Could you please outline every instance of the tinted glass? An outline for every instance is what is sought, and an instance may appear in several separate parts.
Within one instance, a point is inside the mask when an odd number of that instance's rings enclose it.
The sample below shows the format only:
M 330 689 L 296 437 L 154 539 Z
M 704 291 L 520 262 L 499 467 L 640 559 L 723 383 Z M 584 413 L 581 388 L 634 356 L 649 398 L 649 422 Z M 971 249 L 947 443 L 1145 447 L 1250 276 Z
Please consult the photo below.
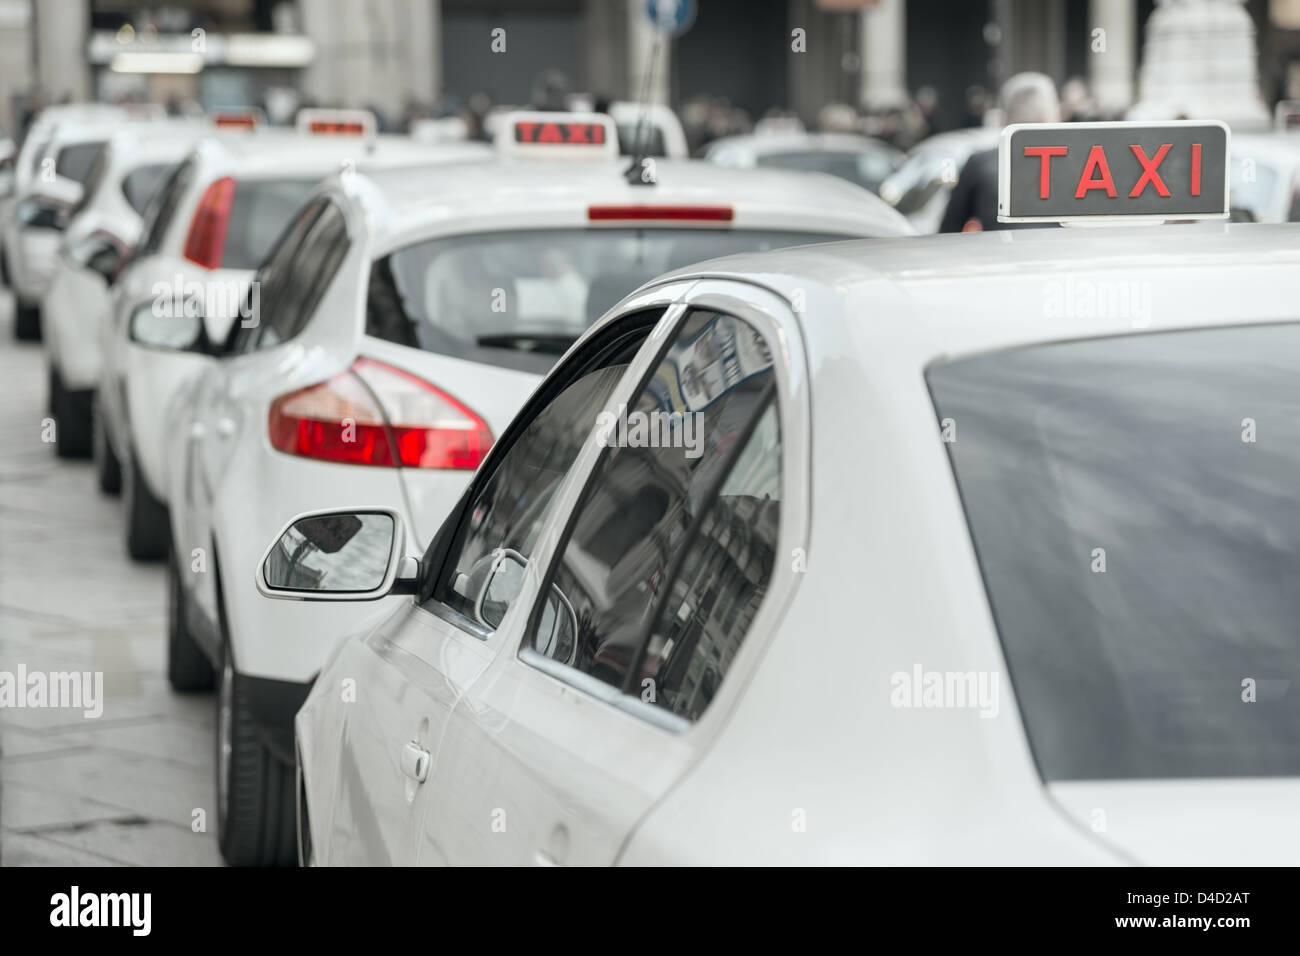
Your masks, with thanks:
M 251 323 L 237 322 L 232 327 L 229 351 L 242 352 L 253 350 L 278 316 L 285 312 L 292 312 L 294 305 L 291 265 L 303 247 L 322 208 L 322 204 L 315 203 L 301 209 L 269 252 L 267 259 L 254 278 L 258 291 L 257 306 Z M 290 316 L 282 320 L 290 326 L 294 319 Z
M 735 253 L 835 240 L 843 236 L 749 230 L 615 228 L 533 231 L 464 235 L 428 241 L 394 253 L 374 264 L 368 295 L 367 334 L 405 345 L 485 363 L 540 372 L 547 370 L 576 338 L 623 297 L 659 274 L 697 261 Z
M 713 513 L 714 498 L 728 479 L 728 473 L 775 388 L 772 359 L 765 340 L 748 325 L 732 317 L 711 312 L 689 314 L 675 340 L 631 410 L 603 438 L 608 447 L 572 524 L 552 581 L 576 615 L 577 636 L 572 648 L 533 637 L 533 648 L 613 686 L 628 689 L 656 601 L 672 578 L 679 553 L 694 554 L 691 570 L 705 573 L 714 557 L 693 547 L 703 525 L 719 535 L 718 522 L 729 522 L 730 503 Z M 659 645 L 649 666 L 656 675 L 672 652 Z
M 238 181 L 231 209 L 222 264 L 225 269 L 255 269 L 264 261 L 272 245 L 292 216 L 302 205 L 314 185 L 315 180 Z
M 145 215 L 144 236 L 140 251 L 142 255 L 152 254 L 158 251 L 174 217 L 179 204 L 193 177 L 193 164 L 187 161 L 181 164 L 169 177 Z
M 153 164 L 136 168 L 124 177 L 122 185 L 123 194 L 131 208 L 139 214 L 143 215 L 151 202 L 174 169 L 176 164 Z
M 948 447 L 1026 729 L 1041 771 L 1048 780 L 1293 775 L 1300 772 L 1300 511 L 1294 500 L 1300 467 L 1300 325 L 1274 325 L 1132 336 L 1029 348 L 935 366 L 927 374 L 938 413 L 956 439 Z
M 758 166 L 827 173 L 875 192 L 881 183 L 896 167 L 894 156 L 884 151 L 850 152 L 807 151 L 801 152 L 776 153 L 759 155 L 756 162 Z
M 104 149 L 105 143 L 101 141 L 70 145 L 59 150 L 56 160 L 55 171 L 57 175 L 85 184 L 96 161 Z

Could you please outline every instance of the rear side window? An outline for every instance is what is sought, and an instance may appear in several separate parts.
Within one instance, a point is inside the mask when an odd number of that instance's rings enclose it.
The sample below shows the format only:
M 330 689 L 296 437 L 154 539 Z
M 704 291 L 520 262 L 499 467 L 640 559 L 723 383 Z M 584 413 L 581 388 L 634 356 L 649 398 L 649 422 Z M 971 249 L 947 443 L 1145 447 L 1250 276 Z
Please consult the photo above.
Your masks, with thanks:
M 140 247 L 140 255 L 150 255 L 158 251 L 175 215 L 180 202 L 193 178 L 193 162 L 187 161 L 178 166 L 161 188 L 145 215 L 144 238 Z
M 308 196 L 317 181 L 308 179 L 295 180 L 237 181 L 229 216 L 222 266 L 231 269 L 257 269 L 265 259 L 273 243 Z
M 551 571 L 549 598 L 539 607 L 527 645 L 533 651 L 689 721 L 698 718 L 716 693 L 767 590 L 775 559 L 780 512 L 780 448 L 774 366 L 768 345 L 758 330 L 729 315 L 701 310 L 687 315 L 674 341 L 629 412 L 604 423 L 606 451 L 569 526 L 559 560 Z
M 103 141 L 71 145 L 60 149 L 56 158 L 55 171 L 57 175 L 73 180 L 83 185 L 87 182 L 94 164 L 106 146 Z
M 290 260 L 268 271 L 267 282 L 260 291 L 261 301 L 258 316 L 261 331 L 257 338 L 258 347 L 273 346 L 294 337 L 306 326 L 344 258 L 350 243 L 343 214 L 334 203 L 322 199 L 320 209 L 306 235 L 294 248 Z
M 176 167 L 175 164 L 152 164 L 137 168 L 126 175 L 123 180 L 122 191 L 128 203 L 137 214 L 144 215 L 150 203 Z
M 1300 775 L 1300 510 L 1295 503 L 1300 461 L 1300 325 L 1288 324 L 1138 335 L 1034 347 L 936 365 L 927 374 L 1023 720 L 1041 773 L 1048 781 Z

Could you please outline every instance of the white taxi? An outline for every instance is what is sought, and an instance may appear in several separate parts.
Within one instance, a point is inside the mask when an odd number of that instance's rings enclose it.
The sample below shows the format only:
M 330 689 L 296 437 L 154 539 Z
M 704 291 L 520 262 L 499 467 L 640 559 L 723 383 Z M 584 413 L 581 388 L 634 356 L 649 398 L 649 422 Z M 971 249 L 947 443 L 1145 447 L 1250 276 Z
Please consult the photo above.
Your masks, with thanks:
M 211 126 L 199 121 L 181 120 L 126 124 L 111 136 L 87 178 L 81 201 L 73 209 L 61 240 L 60 256 L 41 304 L 42 339 L 49 370 L 50 410 L 55 420 L 56 452 L 61 456 L 85 456 L 91 453 L 91 401 L 101 373 L 100 345 L 103 326 L 110 320 L 109 288 L 141 235 L 142 218 L 155 194 L 200 137 L 211 132 Z
M 208 687 L 218 669 L 219 841 L 228 862 L 267 863 L 292 858 L 292 717 L 339 635 L 371 624 L 395 602 L 300 609 L 261 596 L 253 572 L 288 511 L 338 508 L 360 497 L 395 510 L 414 533 L 428 538 L 451 511 L 484 455 L 562 352 L 621 297 L 658 273 L 718 254 L 909 231 L 905 221 L 872 195 L 843 183 L 781 172 L 736 173 L 700 163 L 661 161 L 650 185 L 617 154 L 617 133 L 608 115 L 521 112 L 507 118 L 500 162 L 341 175 L 315 193 L 258 274 L 263 321 L 237 332 L 228 350 L 172 405 L 169 503 L 172 524 L 169 676 L 177 689 Z
M 879 191 L 882 182 L 899 168 L 905 158 L 903 153 L 882 140 L 850 133 L 788 131 L 725 137 L 713 141 L 706 148 L 704 158 L 709 162 L 732 168 L 782 168 L 830 174 L 875 192 Z
M 363 122 L 344 110 L 336 120 L 319 110 L 316 133 L 270 129 L 216 134 L 199 142 L 188 159 L 177 168 L 157 196 L 140 244 L 113 287 L 112 318 L 100 326 L 101 375 L 92 413 L 92 443 L 101 489 L 124 492 L 127 552 L 136 559 L 163 558 L 169 542 L 163 450 L 171 439 L 164 429 L 164 415 L 173 392 L 198 372 L 212 359 L 187 348 L 194 340 L 193 329 L 201 325 L 206 341 L 223 342 L 231 329 L 250 321 L 258 299 L 248 280 L 317 182 L 342 168 L 422 163 L 439 157 L 469 159 L 491 154 L 483 144 L 426 146 L 402 137 L 374 137 L 372 119 Z
M 1007 219 L 1210 218 L 1206 223 L 1042 230 L 833 244 L 722 259 L 664 276 L 623 301 L 568 352 L 495 444 L 455 510 L 423 550 L 395 511 L 359 496 L 353 509 L 299 517 L 270 546 L 257 578 L 263 591 L 299 602 L 405 596 L 375 629 L 343 642 L 296 718 L 302 857 L 317 864 L 1285 864 L 1300 856 L 1300 719 L 1294 566 L 1300 543 L 1292 480 L 1300 461 L 1300 227 L 1226 224 L 1226 139 L 1220 126 L 1096 127 L 1012 129 Z

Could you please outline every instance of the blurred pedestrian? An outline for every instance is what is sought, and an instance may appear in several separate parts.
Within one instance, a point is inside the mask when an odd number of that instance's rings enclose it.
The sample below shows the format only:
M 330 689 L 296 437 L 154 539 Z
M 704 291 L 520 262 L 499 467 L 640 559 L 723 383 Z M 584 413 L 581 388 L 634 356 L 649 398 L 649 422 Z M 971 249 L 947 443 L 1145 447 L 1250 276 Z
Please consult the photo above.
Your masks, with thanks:
M 939 228 L 939 232 L 956 232 L 1011 228 L 1015 226 L 1033 224 L 1001 224 L 997 219 L 998 181 L 998 149 L 994 149 L 972 153 L 963 167 L 951 195 Z M 1050 78 L 1040 73 L 1026 72 L 1011 76 L 1001 88 L 1001 105 L 1004 121 L 1008 125 L 1019 123 L 1060 123 L 1060 106 L 1055 86 Z

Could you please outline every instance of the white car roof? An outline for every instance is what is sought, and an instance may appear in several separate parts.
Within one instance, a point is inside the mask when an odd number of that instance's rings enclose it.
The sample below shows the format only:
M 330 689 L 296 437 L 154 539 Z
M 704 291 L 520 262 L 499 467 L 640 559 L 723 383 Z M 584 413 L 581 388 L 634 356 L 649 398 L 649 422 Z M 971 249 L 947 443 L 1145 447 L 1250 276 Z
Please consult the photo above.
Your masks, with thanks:
M 1055 228 L 832 243 L 722 258 L 673 272 L 656 282 L 706 276 L 733 278 L 761 285 L 792 301 L 798 293 L 805 304 L 805 332 L 813 342 L 837 313 L 847 323 L 862 323 L 888 341 L 891 330 L 905 326 L 926 344 L 919 351 L 923 361 L 1058 340 L 1124 334 L 1161 329 L 1300 320 L 1300 224 L 1204 223 L 1170 225 Z
M 912 234 L 911 224 L 876 196 L 834 177 L 769 169 L 736 170 L 696 161 L 657 160 L 655 185 L 632 185 L 623 177 L 629 161 L 572 163 L 502 159 L 488 163 L 440 165 L 437 169 L 414 167 L 351 176 L 342 187 L 369 210 L 377 232 L 391 248 L 415 237 L 477 220 L 479 230 L 491 219 L 499 229 L 588 225 L 587 210 L 592 205 L 727 205 L 734 210 L 734 226 L 836 234 L 895 236 Z
M 423 160 L 436 161 L 454 158 L 465 160 L 489 158 L 494 154 L 486 144 L 470 143 L 431 144 L 418 142 L 405 136 L 381 135 L 371 138 L 320 135 L 314 136 L 287 129 L 264 128 L 254 131 L 215 131 L 196 144 L 196 152 L 216 163 L 238 168 L 241 174 L 250 177 L 284 178 L 300 173 L 304 175 L 327 175 L 330 170 L 350 160 L 360 169 L 381 166 L 389 162 L 410 163 Z

